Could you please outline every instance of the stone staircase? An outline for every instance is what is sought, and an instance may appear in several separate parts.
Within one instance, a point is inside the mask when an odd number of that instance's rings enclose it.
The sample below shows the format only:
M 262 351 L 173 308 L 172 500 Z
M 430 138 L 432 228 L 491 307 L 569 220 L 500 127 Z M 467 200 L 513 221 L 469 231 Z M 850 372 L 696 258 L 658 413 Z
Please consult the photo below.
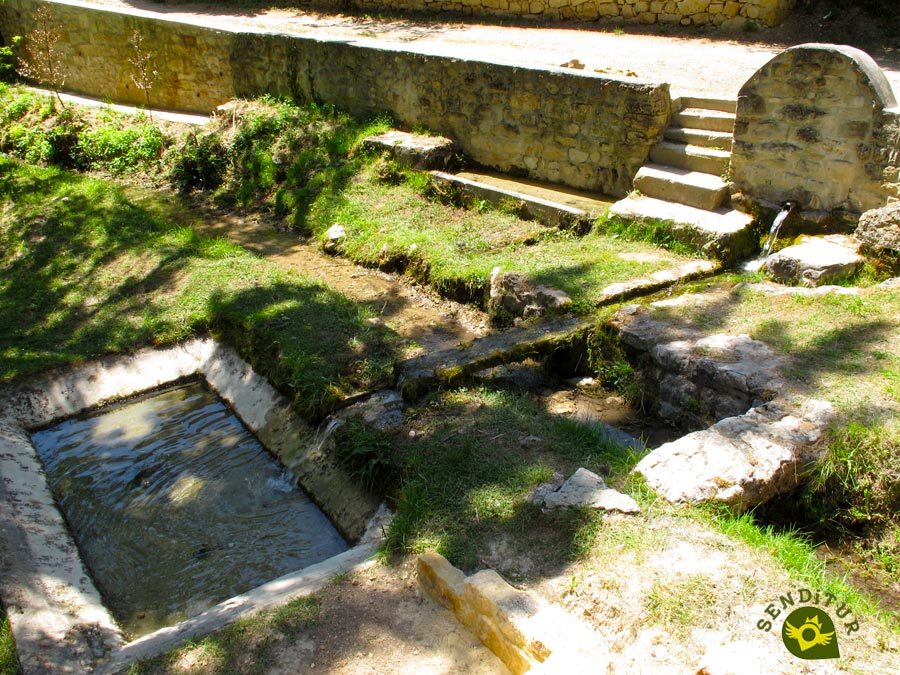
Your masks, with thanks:
M 700 247 L 721 259 L 730 260 L 749 254 L 756 245 L 751 230 L 752 216 L 729 208 L 729 187 L 726 177 L 729 170 L 736 105 L 734 101 L 704 97 L 686 96 L 675 100 L 671 126 L 664 132 L 663 139 L 650 151 L 649 162 L 640 169 L 634 179 L 635 193 L 613 205 L 610 210 L 610 217 L 626 221 L 645 220 L 659 221 L 672 224 L 671 231 L 681 241 Z

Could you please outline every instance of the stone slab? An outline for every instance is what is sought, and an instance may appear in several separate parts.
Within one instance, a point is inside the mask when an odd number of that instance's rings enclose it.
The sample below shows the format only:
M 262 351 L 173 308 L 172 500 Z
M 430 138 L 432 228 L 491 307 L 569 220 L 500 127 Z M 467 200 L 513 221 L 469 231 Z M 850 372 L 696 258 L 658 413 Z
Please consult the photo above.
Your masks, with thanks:
M 722 175 L 728 168 L 730 157 L 729 151 L 703 146 L 697 146 L 685 143 L 663 140 L 651 149 L 650 160 L 658 164 L 678 167 L 692 171 L 696 171 L 716 175 Z
M 719 176 L 670 166 L 655 164 L 644 164 L 638 171 L 634 179 L 634 188 L 645 195 L 655 198 L 688 205 L 697 208 L 711 211 L 720 207 L 727 196 L 728 186 Z
M 734 129 L 735 115 L 728 112 L 696 107 L 683 109 L 673 115 L 673 123 L 682 127 L 729 133 Z
M 644 477 L 648 485 L 668 501 L 676 503 L 692 503 L 715 502 L 727 504 L 736 512 L 743 512 L 767 501 L 777 495 L 793 491 L 804 481 L 804 471 L 821 458 L 825 450 L 824 437 L 835 414 L 830 403 L 810 400 L 800 407 L 792 407 L 782 402 L 771 402 L 753 409 L 743 415 L 724 419 L 707 429 L 693 433 L 659 447 L 640 461 L 633 471 Z
M 595 325 L 591 319 L 573 318 L 548 321 L 523 328 L 517 328 L 478 339 L 469 344 L 456 348 L 435 352 L 401 362 L 396 366 L 397 386 L 406 400 L 418 398 L 430 389 L 439 386 L 450 386 L 479 371 L 496 366 L 550 353 L 561 343 L 585 332 Z
M 801 243 L 790 246 L 766 258 L 763 268 L 774 280 L 785 283 L 797 283 L 809 286 L 816 286 L 853 275 L 865 262 L 864 258 L 857 252 L 845 246 L 814 236 Z
M 754 216 L 733 209 L 721 208 L 706 210 L 675 202 L 635 194 L 617 202 L 609 210 L 610 217 L 628 221 L 648 221 L 665 223 L 673 237 L 679 241 L 720 260 L 732 261 L 749 255 L 758 245 L 753 230 Z
M 368 148 L 386 151 L 400 164 L 414 169 L 421 170 L 441 169 L 446 168 L 451 164 L 455 154 L 455 146 L 453 140 L 445 137 L 411 133 L 397 130 L 392 130 L 381 134 L 366 137 L 362 142 Z

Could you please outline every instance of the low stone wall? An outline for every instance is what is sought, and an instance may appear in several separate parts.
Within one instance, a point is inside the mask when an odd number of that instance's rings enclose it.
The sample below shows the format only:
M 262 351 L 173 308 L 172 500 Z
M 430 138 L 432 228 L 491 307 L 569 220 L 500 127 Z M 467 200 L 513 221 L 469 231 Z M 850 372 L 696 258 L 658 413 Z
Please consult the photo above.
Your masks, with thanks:
M 860 50 L 845 46 L 810 44 L 787 49 L 759 70 L 740 90 L 734 134 L 732 169 L 739 202 L 768 202 L 770 206 L 791 198 L 799 202 L 802 216 L 817 211 L 819 216 L 854 222 L 861 212 L 884 205 L 890 198 L 900 197 L 900 111 L 888 81 L 873 59 Z
M 751 21 L 771 27 L 781 22 L 794 7 L 797 0 L 348 0 L 351 7 L 371 11 L 387 10 L 404 11 L 450 12 L 467 15 L 513 17 L 545 21 L 578 20 L 584 21 L 615 20 L 634 23 L 691 26 L 720 26 L 727 30 L 741 30 Z M 322 0 L 313 4 L 325 7 L 335 7 L 338 3 Z M 346 1 L 342 0 L 340 7 L 346 6 Z
M 115 11 L 72 1 L 47 3 L 63 30 L 59 48 L 67 72 L 66 89 L 120 102 L 145 103 L 144 93 L 132 82 L 134 49 L 128 42 L 136 29 L 143 38 L 143 51 L 152 54 L 152 67 L 161 73 L 149 96 L 154 107 L 207 113 L 232 98 L 266 94 L 327 103 L 361 117 L 388 114 L 403 126 L 423 126 L 453 139 L 464 153 L 482 165 L 504 172 L 616 196 L 628 194 L 634 176 L 669 120 L 670 102 L 668 85 L 617 79 L 595 73 L 559 68 L 540 69 L 425 55 L 405 51 L 365 48 L 341 41 L 313 39 L 267 33 L 231 32 L 167 20 L 164 16 L 137 10 Z M 37 0 L 8 0 L 0 6 L 0 17 L 5 35 L 28 35 Z

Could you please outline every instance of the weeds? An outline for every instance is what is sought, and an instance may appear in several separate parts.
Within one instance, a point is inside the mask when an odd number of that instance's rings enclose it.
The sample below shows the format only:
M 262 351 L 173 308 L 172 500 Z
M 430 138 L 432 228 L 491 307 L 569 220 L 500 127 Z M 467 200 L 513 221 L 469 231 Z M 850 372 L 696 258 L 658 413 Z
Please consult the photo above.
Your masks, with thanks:
M 812 475 L 804 500 L 810 512 L 820 523 L 843 530 L 859 531 L 863 527 L 876 530 L 888 524 L 900 506 L 900 475 L 896 470 L 897 452 L 900 447 L 900 432 L 882 423 L 868 423 L 852 422 L 832 436 L 825 458 Z

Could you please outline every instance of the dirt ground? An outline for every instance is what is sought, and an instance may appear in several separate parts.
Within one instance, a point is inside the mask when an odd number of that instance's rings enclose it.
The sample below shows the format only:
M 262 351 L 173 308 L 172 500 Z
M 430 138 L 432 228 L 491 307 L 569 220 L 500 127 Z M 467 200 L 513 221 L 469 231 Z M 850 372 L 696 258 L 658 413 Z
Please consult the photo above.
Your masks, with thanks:
M 334 675 L 503 675 L 510 673 L 500 660 L 484 647 L 445 609 L 422 595 L 416 582 L 414 560 L 408 559 L 392 567 L 374 563 L 368 568 L 329 588 L 322 596 L 322 609 L 318 625 L 292 644 L 285 644 L 277 656 L 277 663 L 266 675 L 292 675 L 296 673 L 316 673 Z

